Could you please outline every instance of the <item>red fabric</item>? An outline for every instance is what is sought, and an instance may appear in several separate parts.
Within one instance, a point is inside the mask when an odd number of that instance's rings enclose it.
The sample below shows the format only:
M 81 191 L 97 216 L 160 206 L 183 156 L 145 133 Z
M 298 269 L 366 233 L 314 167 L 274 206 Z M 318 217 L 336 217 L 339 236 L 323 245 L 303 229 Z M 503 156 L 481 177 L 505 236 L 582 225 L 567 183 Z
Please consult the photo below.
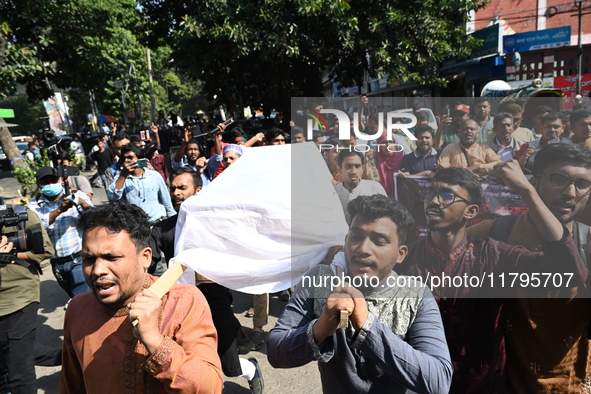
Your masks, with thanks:
M 153 159 L 150 159 L 150 162 L 154 170 L 161 174 L 161 175 L 164 179 L 165 183 L 167 181 L 168 177 L 168 170 L 165 163 L 165 159 L 164 156 L 158 153 Z
M 224 170 L 224 164 L 222 160 L 217 170 L 214 172 L 213 179 L 214 179 L 221 174 Z M 215 151 L 215 147 L 212 147 L 210 150 L 210 158 L 214 155 Z M 222 153 L 225 146 L 229 145 L 229 143 L 222 142 Z
M 394 182 L 393 177 L 400 169 L 404 155 L 400 152 L 394 152 L 390 153 L 385 146 L 379 146 L 379 152 L 376 152 L 376 165 L 381 184 L 387 192 L 388 196 L 393 197 L 394 195 Z M 386 137 L 385 133 L 378 139 L 378 143 L 382 144 Z
M 450 393 L 457 394 L 507 393 L 507 388 L 505 364 L 506 360 L 504 330 L 503 296 L 506 296 L 505 287 L 500 284 L 498 273 L 567 272 L 574 272 L 571 285 L 578 285 L 587 279 L 587 269 L 581 259 L 573 239 L 569 236 L 558 241 L 543 241 L 542 246 L 544 253 L 531 252 L 520 246 L 508 245 L 490 238 L 484 240 L 464 235 L 462 241 L 447 256 L 439 251 L 428 237 L 411 244 L 405 260 L 393 268 L 399 275 L 419 276 L 426 280 L 429 277 L 445 275 L 452 278 L 477 276 L 483 278 L 493 272 L 497 281 L 492 284 L 486 279 L 480 287 L 465 286 L 463 283 L 459 286 L 433 287 L 433 293 L 439 306 L 454 369 L 454 373 Z

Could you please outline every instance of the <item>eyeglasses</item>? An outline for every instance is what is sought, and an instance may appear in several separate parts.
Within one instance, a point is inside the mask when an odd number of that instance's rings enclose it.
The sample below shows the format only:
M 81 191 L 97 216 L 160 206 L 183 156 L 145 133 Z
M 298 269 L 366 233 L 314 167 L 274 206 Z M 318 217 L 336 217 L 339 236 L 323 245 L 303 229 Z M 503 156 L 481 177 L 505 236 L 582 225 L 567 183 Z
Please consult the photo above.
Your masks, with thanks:
M 473 204 L 468 200 L 460 196 L 453 193 L 447 192 L 437 192 L 429 190 L 424 190 L 420 192 L 420 198 L 422 202 L 428 202 L 434 199 L 437 195 L 439 203 L 445 206 L 449 206 L 456 202 L 460 201 L 464 202 L 469 205 Z
M 555 189 L 562 190 L 566 188 L 572 184 L 574 184 L 576 189 L 579 194 L 583 195 L 587 195 L 591 194 L 591 180 L 585 179 L 580 179 L 574 180 L 568 176 L 563 174 L 557 173 L 551 174 L 544 174 L 536 176 L 539 178 L 545 176 L 549 176 L 551 184 Z

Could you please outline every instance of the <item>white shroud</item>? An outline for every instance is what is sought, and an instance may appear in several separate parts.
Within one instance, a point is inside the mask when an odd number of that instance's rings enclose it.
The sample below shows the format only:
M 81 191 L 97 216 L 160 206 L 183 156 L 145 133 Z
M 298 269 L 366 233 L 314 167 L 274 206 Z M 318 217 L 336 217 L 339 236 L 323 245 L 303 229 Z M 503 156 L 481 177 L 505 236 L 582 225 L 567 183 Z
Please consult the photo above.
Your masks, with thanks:
M 175 256 L 170 263 L 178 261 L 188 267 L 178 281 L 182 283 L 195 283 L 195 272 L 228 288 L 252 294 L 258 294 L 281 291 L 297 283 L 303 274 L 322 260 L 331 246 L 344 244 L 344 238 L 348 230 L 340 202 L 330 181 L 332 177 L 320 153 L 313 142 L 289 145 L 246 148 L 245 154 L 202 191 L 182 204 L 176 228 Z

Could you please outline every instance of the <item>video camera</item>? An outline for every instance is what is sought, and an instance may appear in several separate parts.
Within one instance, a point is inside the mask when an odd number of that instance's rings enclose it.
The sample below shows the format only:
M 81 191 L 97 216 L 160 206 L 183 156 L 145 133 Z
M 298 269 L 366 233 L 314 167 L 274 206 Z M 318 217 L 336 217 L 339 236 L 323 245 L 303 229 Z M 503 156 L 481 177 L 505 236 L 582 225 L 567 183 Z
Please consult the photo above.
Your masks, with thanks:
M 44 253 L 43 239 L 42 234 L 41 225 L 38 223 L 24 230 L 17 230 L 16 232 L 1 234 L 8 238 L 8 242 L 12 242 L 14 246 L 13 252 L 22 252 L 31 251 L 36 254 Z M 0 205 L 0 230 L 6 226 L 18 226 L 19 224 L 28 220 L 28 215 L 26 211 L 16 213 L 12 205 Z

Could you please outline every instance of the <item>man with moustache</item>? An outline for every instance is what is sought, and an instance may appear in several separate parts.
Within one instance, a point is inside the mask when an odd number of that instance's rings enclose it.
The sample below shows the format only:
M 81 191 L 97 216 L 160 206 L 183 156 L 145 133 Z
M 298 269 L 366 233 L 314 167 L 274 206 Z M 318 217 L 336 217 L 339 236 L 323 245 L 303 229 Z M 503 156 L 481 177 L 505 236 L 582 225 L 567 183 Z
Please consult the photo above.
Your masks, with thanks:
M 198 141 L 192 138 L 192 132 L 187 127 L 184 131 L 184 135 L 181 146 L 177 151 L 173 160 L 172 165 L 173 169 L 184 167 L 188 167 L 199 173 L 202 179 L 202 187 L 206 187 L 213 179 L 216 172 L 222 161 L 222 137 L 221 133 L 224 131 L 226 126 L 222 123 L 217 125 L 218 131 L 211 136 L 214 142 L 214 151 L 212 156 L 208 159 L 201 157 L 201 153 Z
M 591 374 L 591 365 L 589 361 L 591 346 L 587 333 L 591 317 L 591 301 L 586 285 L 561 291 L 560 298 L 533 298 L 530 291 L 522 290 L 505 300 L 504 307 L 507 327 L 511 327 L 506 333 L 508 382 L 510 391 L 516 393 L 575 393 L 580 391 L 584 379 Z M 591 190 L 591 150 L 583 144 L 558 144 L 550 144 L 537 153 L 534 165 L 534 176 L 531 181 L 543 202 L 554 215 L 572 234 L 582 260 L 589 262 L 588 241 L 589 227 L 576 221 L 587 204 Z M 530 251 L 540 251 L 543 240 L 542 236 L 530 218 L 530 212 L 520 215 L 511 215 L 482 222 L 467 229 L 469 236 L 481 238 L 491 237 L 515 245 L 522 245 Z M 538 368 L 532 369 L 533 362 Z
M 115 202 L 89 210 L 82 215 L 76 226 L 83 232 L 82 253 L 84 275 L 92 291 L 73 299 L 66 313 L 64 325 L 63 363 L 58 392 L 62 394 L 95 393 L 221 393 L 223 382 L 219 358 L 216 352 L 217 336 L 206 300 L 197 288 L 190 285 L 174 284 L 161 300 L 147 288 L 157 280 L 147 272 L 153 253 L 149 245 L 150 234 L 149 217 L 141 208 L 131 204 Z
M 385 189 L 379 182 L 362 179 L 362 175 L 365 162 L 365 158 L 364 154 L 353 150 L 341 150 L 338 157 L 338 164 L 343 182 L 334 187 L 337 195 L 340 199 L 347 222 L 349 221 L 349 215 L 347 209 L 349 202 L 359 196 L 365 196 L 377 194 L 381 194 L 387 196 Z
M 404 156 L 401 165 L 401 173 L 404 177 L 406 171 L 409 175 L 419 176 L 428 176 L 432 174 L 442 150 L 433 147 L 433 139 L 434 131 L 429 125 L 423 124 L 415 127 L 414 134 L 417 139 L 415 151 Z
M 584 110 L 580 110 L 570 114 L 570 127 L 573 133 L 570 139 L 574 144 L 581 143 L 585 144 L 589 147 L 591 147 L 591 112 Z
M 528 156 L 525 168 L 531 172 L 533 172 L 534 162 L 536 154 L 538 151 L 548 145 L 562 142 L 569 144 L 573 142 L 563 136 L 566 127 L 561 117 L 555 112 L 550 112 L 540 117 L 541 128 L 537 130 L 541 131 L 541 137 L 530 143 L 529 142 L 529 147 L 523 155 Z
M 497 280 L 499 274 L 524 273 L 530 277 L 537 273 L 573 274 L 568 286 L 573 287 L 581 284 L 586 280 L 588 271 L 580 256 L 570 233 L 551 212 L 525 176 L 518 162 L 513 160 L 496 166 L 491 175 L 498 181 L 504 183 L 521 196 L 528 206 L 530 218 L 542 236 L 541 252 L 531 252 L 520 246 L 512 246 L 490 238 L 484 239 L 470 237 L 466 231 L 467 224 L 478 214 L 483 195 L 483 191 L 478 177 L 464 168 L 447 168 L 437 172 L 428 188 L 422 195 L 429 233 L 427 237 L 410 245 L 408 255 L 404 262 L 395 267 L 395 271 L 402 275 L 419 276 L 433 284 L 435 276 L 487 278 L 492 273 Z M 503 305 L 502 297 L 506 295 L 506 287 L 485 280 L 478 286 L 465 282 L 459 286 L 442 285 L 433 287 L 433 293 L 438 302 L 454 369 L 454 373 L 450 393 L 466 394 L 501 393 L 507 392 L 506 380 Z M 552 285 L 541 286 L 540 294 L 545 294 Z
M 436 171 L 443 168 L 454 167 L 465 168 L 477 174 L 488 174 L 497 163 L 501 161 L 498 155 L 489 147 L 483 144 L 477 143 L 478 129 L 478 124 L 473 120 L 469 119 L 461 122 L 459 134 L 460 142 L 451 144 L 445 147 L 441 153 L 437 164 Z
M 516 140 L 512 135 L 514 130 L 513 117 L 510 113 L 503 112 L 495 115 L 493 122 L 493 130 L 494 136 L 488 140 L 487 144 L 499 157 L 503 162 L 518 158 L 515 156 L 523 144 L 523 141 Z M 525 165 L 525 156 L 524 156 L 523 165 Z

